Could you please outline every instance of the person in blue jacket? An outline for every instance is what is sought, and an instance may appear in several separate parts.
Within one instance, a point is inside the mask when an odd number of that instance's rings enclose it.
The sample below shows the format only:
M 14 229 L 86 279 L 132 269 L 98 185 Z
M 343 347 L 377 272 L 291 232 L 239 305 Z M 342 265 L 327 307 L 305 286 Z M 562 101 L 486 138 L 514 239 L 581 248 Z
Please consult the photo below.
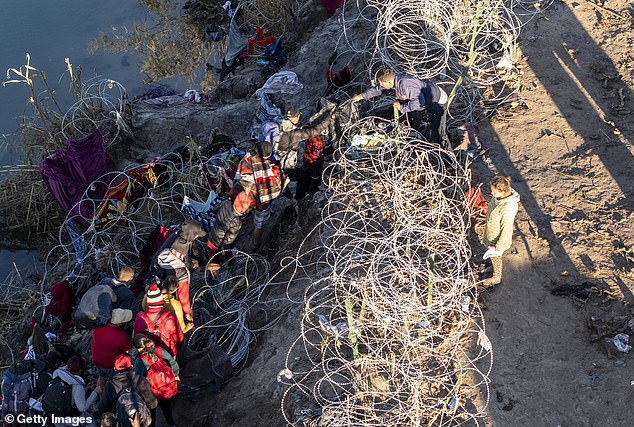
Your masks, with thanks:
M 421 130 L 423 122 L 424 112 L 426 112 L 429 123 L 428 131 L 422 130 L 423 135 L 431 142 L 437 143 L 446 149 L 451 149 L 446 133 L 446 111 L 445 107 L 448 98 L 446 93 L 436 84 L 428 80 L 421 80 L 403 73 L 398 73 L 388 68 L 383 68 L 377 74 L 377 84 L 352 97 L 352 101 L 368 100 L 380 95 L 383 91 L 395 89 L 395 99 L 394 105 L 405 117 L 411 127 L 417 130 Z

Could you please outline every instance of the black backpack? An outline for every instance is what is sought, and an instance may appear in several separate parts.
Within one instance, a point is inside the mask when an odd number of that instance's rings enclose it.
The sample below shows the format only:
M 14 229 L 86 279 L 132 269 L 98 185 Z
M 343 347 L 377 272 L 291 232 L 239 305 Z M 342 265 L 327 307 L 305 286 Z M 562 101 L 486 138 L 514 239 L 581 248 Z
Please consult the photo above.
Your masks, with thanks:
M 56 377 L 51 380 L 42 397 L 42 407 L 45 414 L 54 414 L 57 416 L 70 416 L 74 415 L 76 411 L 73 410 L 72 386 L 59 377 Z
M 11 413 L 14 414 L 26 414 L 29 410 L 29 398 L 31 397 L 32 379 L 32 372 L 33 368 L 31 360 L 20 360 L 4 371 L 1 388 L 2 392 L 2 410 L 3 414 Z
M 152 420 L 150 412 L 142 397 L 132 388 L 126 388 L 119 393 L 116 405 L 116 418 L 120 427 L 131 427 L 130 421 L 136 417 L 138 417 L 141 426 L 149 426 Z
M 37 400 L 41 398 L 45 392 L 48 387 L 49 382 L 52 380 L 52 375 L 50 371 L 50 366 L 45 362 L 47 361 L 37 358 L 32 361 L 31 392 L 30 397 Z

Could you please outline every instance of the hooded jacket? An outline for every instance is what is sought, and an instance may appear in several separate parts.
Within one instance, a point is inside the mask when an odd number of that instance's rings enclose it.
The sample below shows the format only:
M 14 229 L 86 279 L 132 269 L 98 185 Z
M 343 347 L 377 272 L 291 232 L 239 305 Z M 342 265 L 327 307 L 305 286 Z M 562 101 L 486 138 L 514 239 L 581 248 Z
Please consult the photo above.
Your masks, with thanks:
M 489 203 L 487 213 L 485 219 L 485 226 L 483 234 L 483 243 L 488 246 L 495 246 L 497 251 L 503 252 L 510 248 L 512 243 L 513 227 L 515 217 L 519 206 L 520 196 L 515 190 L 511 189 L 511 195 L 503 199 L 492 198 Z
M 208 238 L 209 241 L 218 248 L 223 249 L 231 246 L 236 239 L 242 226 L 243 216 L 245 216 L 237 212 L 233 205 L 233 201 L 229 199 L 224 201 L 220 204 L 216 214 L 216 221 L 209 233 Z
M 59 377 L 66 383 L 72 387 L 72 391 L 73 405 L 82 413 L 88 412 L 91 407 L 97 400 L 98 396 L 96 392 L 93 390 L 86 400 L 85 381 L 81 376 L 70 373 L 65 366 L 64 367 L 57 369 L 53 372 L 53 378 Z
M 165 247 L 158 255 L 157 259 L 159 267 L 176 270 L 185 268 L 189 270 L 193 269 L 192 258 L 194 254 L 193 242 L 200 237 L 204 237 L 207 233 L 203 230 L 202 225 L 198 221 L 188 220 L 182 224 L 181 229 L 169 247 Z

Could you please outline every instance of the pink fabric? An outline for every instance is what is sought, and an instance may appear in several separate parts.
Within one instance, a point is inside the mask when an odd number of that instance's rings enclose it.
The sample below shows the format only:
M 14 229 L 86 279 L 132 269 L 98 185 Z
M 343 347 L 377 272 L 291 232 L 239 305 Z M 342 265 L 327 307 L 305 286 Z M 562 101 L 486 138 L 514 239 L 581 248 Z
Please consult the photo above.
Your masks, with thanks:
M 79 206 L 78 204 L 89 185 L 97 178 L 113 169 L 113 164 L 112 160 L 103 147 L 102 133 L 97 129 L 90 134 L 75 140 L 67 139 L 67 150 L 57 150 L 54 155 L 43 160 L 40 165 L 40 170 L 44 181 L 47 185 L 52 194 L 63 210 L 73 215 L 78 215 L 78 220 L 87 225 L 86 218 L 91 218 L 93 205 Z M 95 189 L 91 196 L 95 199 L 100 199 L 107 189 L 107 185 Z
M 345 0 L 320 0 L 321 4 L 325 7 L 328 16 L 332 16 L 338 8 L 339 8 L 343 5 L 344 1 Z

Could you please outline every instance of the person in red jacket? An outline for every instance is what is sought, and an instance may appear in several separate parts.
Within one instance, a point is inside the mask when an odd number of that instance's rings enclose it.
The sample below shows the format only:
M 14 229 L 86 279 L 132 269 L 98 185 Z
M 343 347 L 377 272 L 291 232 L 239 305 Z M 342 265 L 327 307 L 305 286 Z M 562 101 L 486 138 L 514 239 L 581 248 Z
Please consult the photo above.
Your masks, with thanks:
M 114 369 L 115 361 L 119 355 L 124 354 L 131 350 L 132 346 L 131 338 L 126 333 L 123 328 L 125 324 L 132 320 L 132 311 L 125 309 L 116 308 L 112 310 L 110 322 L 105 327 L 92 329 L 92 342 L 91 346 L 92 356 L 92 361 L 96 368 L 99 376 L 107 378 L 114 374 Z
M 143 334 L 152 339 L 157 346 L 161 346 L 167 350 L 175 357 L 177 354 L 178 346 L 184 341 L 184 336 L 176 316 L 172 313 L 163 309 L 164 300 L 160 290 L 156 284 L 152 284 L 147 293 L 147 310 L 138 313 L 135 320 L 134 327 L 134 335 Z

